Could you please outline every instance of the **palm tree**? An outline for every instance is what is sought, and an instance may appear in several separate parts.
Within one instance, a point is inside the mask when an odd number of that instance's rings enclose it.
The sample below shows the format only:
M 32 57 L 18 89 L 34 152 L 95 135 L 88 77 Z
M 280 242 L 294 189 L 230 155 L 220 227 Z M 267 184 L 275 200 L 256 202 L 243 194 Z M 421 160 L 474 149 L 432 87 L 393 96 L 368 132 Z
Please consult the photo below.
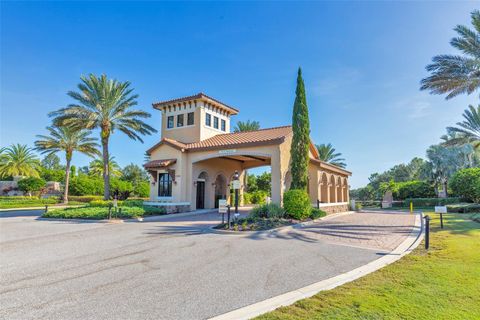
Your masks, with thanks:
M 28 147 L 27 145 L 16 144 L 12 144 L 11 146 L 4 148 L 0 149 L 0 177 L 16 176 L 39 177 L 39 171 L 40 164 L 39 160 L 35 154 L 33 153 L 33 149 Z
M 440 137 L 446 142 L 442 143 L 447 146 L 468 144 L 472 144 L 475 149 L 476 150 L 480 151 L 480 104 L 476 108 L 469 104 L 469 109 L 464 110 L 463 116 L 465 120 L 456 124 L 459 127 L 447 127 L 447 135 Z
M 259 130 L 260 128 L 260 123 L 257 121 L 253 121 L 247 120 L 246 122 L 240 121 L 237 122 L 235 128 L 234 127 L 234 132 L 238 133 L 239 132 L 250 131 Z
M 441 94 L 448 93 L 445 99 L 449 99 L 464 93 L 470 94 L 475 91 L 480 87 L 480 11 L 474 10 L 471 14 L 473 30 L 459 24 L 454 30 L 458 33 L 458 37 L 453 38 L 450 43 L 455 48 L 461 51 L 464 55 L 449 55 L 447 54 L 435 56 L 432 60 L 434 62 L 426 67 L 427 71 L 431 72 L 431 76 L 426 78 L 421 81 L 421 90 L 429 90 L 433 94 Z
M 143 142 L 140 136 L 156 132 L 156 130 L 141 120 L 141 118 L 150 118 L 150 114 L 141 110 L 131 108 L 137 104 L 138 94 L 132 94 L 134 88 L 130 88 L 130 82 L 120 82 L 116 80 L 107 79 L 106 75 L 96 76 L 91 73 L 88 77 L 84 76 L 81 77 L 81 82 L 78 86 L 79 92 L 71 91 L 67 94 L 77 102 L 57 111 L 50 113 L 50 117 L 55 117 L 54 123 L 79 128 L 83 128 L 91 130 L 99 128 L 102 147 L 104 190 L 104 200 L 110 199 L 110 188 L 109 183 L 110 171 L 108 170 L 109 148 L 109 141 L 111 134 L 118 130 L 126 134 L 129 138 Z
M 49 131 L 49 135 L 36 135 L 39 140 L 35 141 L 36 149 L 45 154 L 52 155 L 58 152 L 65 152 L 66 165 L 65 170 L 65 184 L 63 200 L 65 204 L 68 203 L 68 196 L 71 167 L 71 162 L 74 150 L 89 156 L 100 155 L 98 149 L 99 145 L 95 142 L 98 139 L 89 137 L 90 132 L 86 130 L 78 129 L 71 127 L 65 127 L 51 126 L 46 128 Z
M 104 165 L 102 157 L 94 160 L 90 162 L 89 167 L 89 174 L 95 176 L 102 176 L 103 172 Z M 116 158 L 111 156 L 110 158 L 109 156 L 108 166 L 108 170 L 111 176 L 118 177 L 122 175 L 122 172 L 120 167 L 116 161 L 114 159 Z
M 340 153 L 336 153 L 336 151 L 333 147 L 331 143 L 327 144 L 324 144 L 316 145 L 319 155 L 319 159 L 325 162 L 332 164 L 341 168 L 345 168 L 346 166 L 345 159 L 340 157 L 343 155 Z

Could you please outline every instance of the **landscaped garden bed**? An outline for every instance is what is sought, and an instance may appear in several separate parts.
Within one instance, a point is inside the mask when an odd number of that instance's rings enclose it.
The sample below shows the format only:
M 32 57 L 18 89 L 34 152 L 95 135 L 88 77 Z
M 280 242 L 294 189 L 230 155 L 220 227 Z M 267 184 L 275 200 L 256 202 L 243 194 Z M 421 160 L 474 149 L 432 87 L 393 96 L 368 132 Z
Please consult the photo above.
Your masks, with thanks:
M 284 208 L 272 203 L 260 205 L 254 208 L 246 218 L 234 219 L 229 227 L 228 223 L 223 223 L 216 226 L 215 229 L 229 229 L 235 231 L 257 231 L 274 229 L 280 227 L 317 219 L 321 217 L 326 216 L 325 212 L 316 208 L 312 208 L 308 196 L 304 191 L 296 190 L 292 190 L 285 193 L 284 198 Z
M 137 218 L 152 215 L 160 215 L 165 214 L 165 210 L 163 208 L 159 208 L 147 206 L 143 206 L 143 200 L 132 200 L 118 201 L 117 203 L 118 207 L 114 209 L 112 201 L 95 200 L 90 202 L 87 206 L 75 208 L 56 209 L 48 211 L 41 216 L 44 218 L 69 219 L 94 219 L 99 220 L 103 219 L 116 218 L 126 219 L 131 218 Z

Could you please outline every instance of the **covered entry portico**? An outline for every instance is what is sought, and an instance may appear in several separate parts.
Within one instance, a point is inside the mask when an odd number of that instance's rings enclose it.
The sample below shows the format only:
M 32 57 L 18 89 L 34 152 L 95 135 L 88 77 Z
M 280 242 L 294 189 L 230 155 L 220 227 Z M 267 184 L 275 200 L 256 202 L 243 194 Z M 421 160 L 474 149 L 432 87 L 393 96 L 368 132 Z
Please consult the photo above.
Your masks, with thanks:
M 228 133 L 230 126 L 230 117 L 239 111 L 203 94 L 192 96 L 158 103 L 153 106 L 162 111 L 162 140 L 147 151 L 151 160 L 144 165 L 151 175 L 150 201 L 146 204 L 170 207 L 175 211 L 215 208 L 220 198 L 230 200 L 230 184 L 236 170 L 239 174 L 240 182 L 244 181 L 245 170 L 262 166 L 271 166 L 271 199 L 273 203 L 282 204 L 284 191 L 290 188 L 291 178 L 290 169 L 291 161 L 290 152 L 293 134 L 291 125 L 243 132 Z M 346 211 L 348 198 L 348 178 L 352 173 L 321 161 L 314 144 L 310 143 L 308 175 L 309 179 L 308 190 L 312 204 L 331 207 L 334 203 L 334 211 Z M 246 187 L 241 183 L 240 196 Z

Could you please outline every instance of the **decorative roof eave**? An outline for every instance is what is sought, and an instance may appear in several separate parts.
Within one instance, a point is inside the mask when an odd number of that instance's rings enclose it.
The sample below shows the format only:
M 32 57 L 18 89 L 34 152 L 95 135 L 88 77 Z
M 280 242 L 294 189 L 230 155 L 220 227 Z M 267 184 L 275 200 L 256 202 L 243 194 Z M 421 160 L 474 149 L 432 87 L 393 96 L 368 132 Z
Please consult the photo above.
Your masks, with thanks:
M 234 148 L 251 147 L 262 146 L 271 145 L 275 145 L 283 143 L 285 141 L 285 137 L 280 137 L 280 138 L 263 141 L 236 143 L 235 143 L 227 145 L 209 146 L 197 147 L 190 148 L 186 151 L 191 152 L 207 151 L 212 150 L 222 150 L 226 148 Z
M 164 168 L 169 166 L 175 164 L 177 160 L 175 159 L 162 159 L 160 160 L 153 160 L 148 162 L 143 165 L 145 169 L 149 169 Z
M 162 145 L 165 144 L 170 146 L 181 151 L 181 152 L 185 152 L 186 150 L 186 145 L 180 142 L 166 138 L 162 138 L 162 140 L 147 150 L 146 153 L 149 155 L 157 148 Z
M 162 110 L 164 107 L 177 105 L 183 103 L 187 102 L 192 101 L 196 102 L 196 100 L 203 101 L 225 110 L 229 113 L 233 115 L 238 114 L 239 110 L 217 100 L 203 93 L 198 93 L 198 94 L 190 96 L 169 100 L 152 103 L 153 108 L 160 110 Z
M 323 161 L 316 159 L 314 159 L 310 158 L 310 162 L 315 164 L 319 166 L 322 169 L 340 174 L 346 176 L 351 176 L 352 174 L 353 173 L 349 171 Z

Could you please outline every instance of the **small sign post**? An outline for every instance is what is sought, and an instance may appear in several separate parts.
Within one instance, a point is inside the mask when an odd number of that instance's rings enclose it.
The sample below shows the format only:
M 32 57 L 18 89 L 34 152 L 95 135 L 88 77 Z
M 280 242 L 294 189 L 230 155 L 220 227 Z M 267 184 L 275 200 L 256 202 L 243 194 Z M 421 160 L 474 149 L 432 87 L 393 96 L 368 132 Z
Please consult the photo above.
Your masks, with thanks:
M 238 214 L 239 196 L 239 192 L 240 186 L 239 174 L 238 171 L 235 171 L 235 174 L 234 174 L 232 186 L 235 192 L 235 214 Z
M 447 213 L 447 207 L 445 206 L 435 206 L 435 212 L 440 214 L 441 229 L 443 229 L 443 213 Z
M 219 199 L 218 202 L 218 212 L 222 214 L 222 224 L 225 223 L 225 213 L 227 213 L 227 200 L 225 199 Z

